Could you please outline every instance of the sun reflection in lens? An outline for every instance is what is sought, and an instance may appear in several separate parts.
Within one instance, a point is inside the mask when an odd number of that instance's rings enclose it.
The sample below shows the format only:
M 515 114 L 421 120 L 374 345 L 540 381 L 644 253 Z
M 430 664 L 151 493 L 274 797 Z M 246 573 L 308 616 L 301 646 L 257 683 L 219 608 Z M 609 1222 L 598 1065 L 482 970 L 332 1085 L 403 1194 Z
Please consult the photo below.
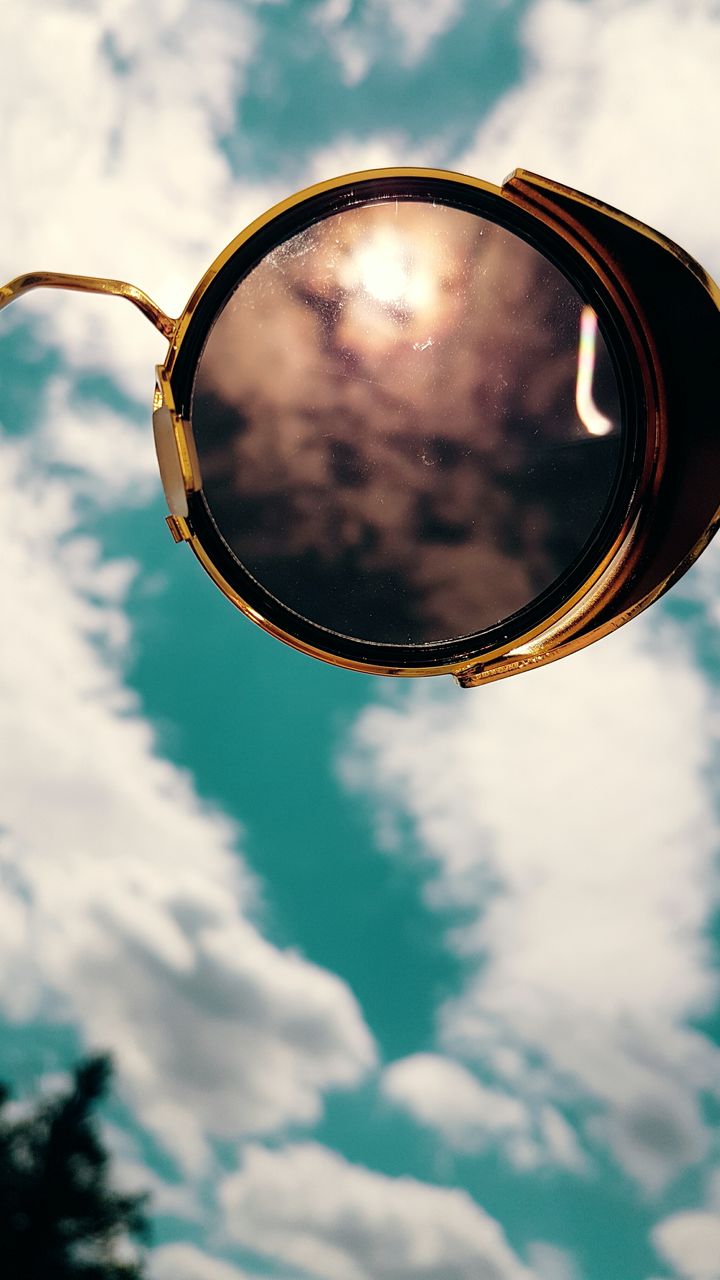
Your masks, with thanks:
M 342 307 L 338 314 L 336 337 L 341 346 L 355 351 L 363 358 L 401 359 L 403 352 L 424 352 L 444 335 L 452 323 L 462 299 L 460 276 L 465 261 L 464 244 L 454 242 L 452 235 L 439 236 L 418 217 L 415 209 L 403 209 L 402 230 L 383 220 L 381 209 L 374 218 L 346 226 L 333 263 L 333 276 L 342 291 Z
M 351 260 L 351 273 L 356 276 L 360 286 L 377 300 L 383 302 L 398 302 L 404 298 L 410 286 L 410 266 L 408 254 L 393 236 L 377 234 L 374 238 L 357 250 Z
M 367 240 L 354 249 L 346 266 L 346 284 L 351 287 L 359 287 L 377 301 L 415 311 L 431 306 L 435 290 L 428 263 L 421 261 L 415 245 L 415 252 L 397 235 L 389 231 L 378 231 Z

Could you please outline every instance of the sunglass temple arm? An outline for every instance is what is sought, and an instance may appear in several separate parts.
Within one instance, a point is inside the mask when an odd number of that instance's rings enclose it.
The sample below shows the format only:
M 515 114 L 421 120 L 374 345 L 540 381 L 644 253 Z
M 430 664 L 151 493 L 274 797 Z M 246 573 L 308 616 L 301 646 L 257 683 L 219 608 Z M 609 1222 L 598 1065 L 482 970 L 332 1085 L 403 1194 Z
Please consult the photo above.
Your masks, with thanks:
M 34 272 L 18 276 L 0 288 L 0 310 L 29 291 L 38 288 L 53 288 L 123 297 L 136 306 L 167 340 L 172 341 L 177 327 L 177 321 L 166 315 L 149 296 L 136 286 L 119 280 L 80 276 L 62 273 Z

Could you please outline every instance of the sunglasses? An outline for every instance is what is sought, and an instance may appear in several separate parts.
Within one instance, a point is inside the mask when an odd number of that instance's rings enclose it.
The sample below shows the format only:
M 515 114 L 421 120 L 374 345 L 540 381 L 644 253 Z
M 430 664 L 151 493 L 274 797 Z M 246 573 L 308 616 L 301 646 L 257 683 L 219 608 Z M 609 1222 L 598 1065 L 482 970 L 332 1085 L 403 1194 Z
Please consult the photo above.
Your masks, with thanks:
M 210 266 L 178 320 L 169 318 L 144 292 L 125 282 L 47 273 L 22 275 L 0 290 L 0 308 L 37 286 L 121 295 L 138 307 L 170 343 L 165 363 L 158 368 L 152 422 L 172 538 L 187 543 L 223 593 L 258 626 L 305 653 L 350 669 L 399 677 L 450 673 L 466 688 L 542 665 L 586 646 L 644 610 L 680 577 L 709 542 L 720 518 L 720 428 L 716 382 L 720 347 L 720 290 L 691 256 L 646 225 L 581 193 L 519 169 L 500 188 L 460 174 L 410 168 L 367 171 L 316 185 L 276 205 L 239 235 Z

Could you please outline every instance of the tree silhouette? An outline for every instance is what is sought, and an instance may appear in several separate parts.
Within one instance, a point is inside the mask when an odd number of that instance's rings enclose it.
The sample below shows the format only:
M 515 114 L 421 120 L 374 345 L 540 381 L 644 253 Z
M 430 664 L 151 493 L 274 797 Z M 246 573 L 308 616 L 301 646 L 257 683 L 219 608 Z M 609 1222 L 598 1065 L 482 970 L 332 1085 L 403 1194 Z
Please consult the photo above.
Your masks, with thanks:
M 149 1235 L 145 1196 L 118 1194 L 110 1184 L 110 1159 L 100 1139 L 94 1112 L 107 1094 L 113 1073 L 110 1058 L 101 1055 L 79 1063 L 68 1091 L 30 1106 L 13 1107 L 9 1087 L 0 1084 L 0 1269 L 4 1280 L 141 1280 L 144 1273 L 139 1248 Z

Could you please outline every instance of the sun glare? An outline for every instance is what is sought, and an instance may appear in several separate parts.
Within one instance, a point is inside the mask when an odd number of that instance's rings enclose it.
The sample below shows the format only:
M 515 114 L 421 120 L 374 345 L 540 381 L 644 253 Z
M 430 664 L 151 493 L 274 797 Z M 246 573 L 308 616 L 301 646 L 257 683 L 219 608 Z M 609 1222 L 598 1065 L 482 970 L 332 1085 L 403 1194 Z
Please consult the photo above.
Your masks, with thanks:
M 361 290 L 380 303 L 401 306 L 416 312 L 432 303 L 435 291 L 428 265 L 422 262 L 401 237 L 393 232 L 384 230 L 376 232 L 354 249 L 346 265 L 343 282 L 348 287 Z

